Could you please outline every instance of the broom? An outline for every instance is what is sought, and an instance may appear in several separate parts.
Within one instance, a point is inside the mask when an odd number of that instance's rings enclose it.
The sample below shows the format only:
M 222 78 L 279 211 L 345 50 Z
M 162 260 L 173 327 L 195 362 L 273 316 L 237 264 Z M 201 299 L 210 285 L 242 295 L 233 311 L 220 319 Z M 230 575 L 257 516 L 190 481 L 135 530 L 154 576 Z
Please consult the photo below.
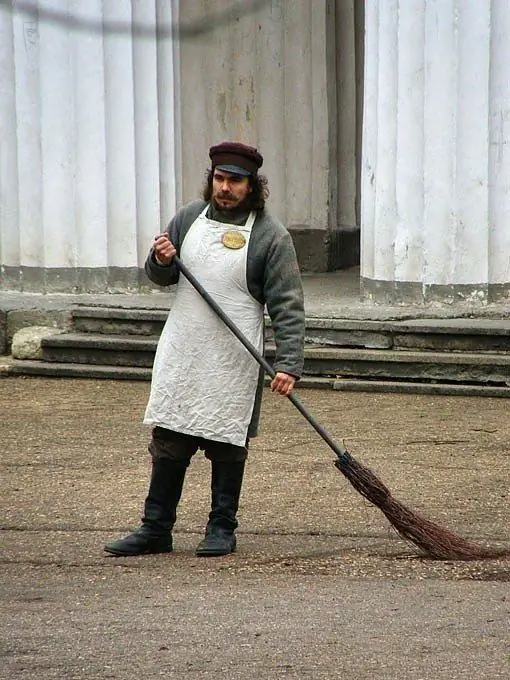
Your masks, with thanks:
M 308 411 L 292 391 L 287 397 L 337 455 L 334 464 L 356 490 L 370 502 L 381 510 L 400 536 L 416 545 L 430 558 L 440 560 L 476 560 L 501 557 L 510 555 L 508 550 L 480 546 L 468 541 L 413 512 L 393 497 L 390 491 L 371 470 L 362 465 L 343 447 L 334 442 L 325 429 Z M 184 264 L 178 256 L 174 256 L 174 261 L 178 269 L 272 379 L 276 374 L 273 368 L 240 331 Z

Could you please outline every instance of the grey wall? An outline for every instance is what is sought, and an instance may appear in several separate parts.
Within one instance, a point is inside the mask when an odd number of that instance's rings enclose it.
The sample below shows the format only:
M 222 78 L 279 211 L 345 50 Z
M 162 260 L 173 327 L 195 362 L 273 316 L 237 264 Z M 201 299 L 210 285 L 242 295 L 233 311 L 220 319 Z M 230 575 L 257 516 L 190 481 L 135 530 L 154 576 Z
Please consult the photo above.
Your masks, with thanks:
M 359 235 L 357 216 L 356 125 L 357 110 L 356 97 L 355 19 L 354 0 L 273 0 L 256 14 L 246 17 L 232 16 L 231 23 L 215 30 L 205 38 L 180 43 L 180 98 L 178 103 L 181 126 L 181 182 L 178 188 L 179 202 L 186 202 L 199 196 L 209 159 L 207 154 L 210 145 L 228 137 L 259 146 L 265 158 L 263 170 L 268 177 L 271 194 L 267 207 L 291 230 L 303 270 L 324 271 L 353 263 L 341 241 L 344 234 L 357 262 Z M 202 0 L 188 0 L 180 3 L 180 21 L 191 21 L 217 9 L 217 4 Z

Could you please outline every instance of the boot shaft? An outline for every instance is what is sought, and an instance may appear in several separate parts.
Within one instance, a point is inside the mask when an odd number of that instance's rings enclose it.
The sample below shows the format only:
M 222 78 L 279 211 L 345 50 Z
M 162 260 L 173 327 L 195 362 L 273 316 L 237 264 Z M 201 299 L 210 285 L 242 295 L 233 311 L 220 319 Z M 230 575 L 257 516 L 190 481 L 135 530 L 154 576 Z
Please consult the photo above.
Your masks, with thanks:
M 142 519 L 144 527 L 158 533 L 162 531 L 171 531 L 176 521 L 177 507 L 181 497 L 186 473 L 189 461 L 177 461 L 167 458 L 153 459 L 151 478 L 147 495 L 144 506 L 144 515 Z
M 212 461 L 211 489 L 211 511 L 209 517 L 208 528 L 213 527 L 220 527 L 232 533 L 237 528 L 238 524 L 236 516 L 238 511 L 245 466 L 245 461 L 236 461 L 232 462 L 218 461 Z

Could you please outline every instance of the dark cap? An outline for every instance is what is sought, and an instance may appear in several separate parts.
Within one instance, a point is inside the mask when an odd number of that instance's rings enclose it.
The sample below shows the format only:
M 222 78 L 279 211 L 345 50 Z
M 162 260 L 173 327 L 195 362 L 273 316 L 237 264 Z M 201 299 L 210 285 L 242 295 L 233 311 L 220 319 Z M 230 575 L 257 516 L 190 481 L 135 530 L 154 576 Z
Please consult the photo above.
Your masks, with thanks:
M 216 168 L 239 175 L 246 176 L 257 173 L 258 169 L 262 166 L 263 158 L 256 148 L 237 142 L 225 141 L 210 148 L 209 155 L 212 162 L 212 169 Z

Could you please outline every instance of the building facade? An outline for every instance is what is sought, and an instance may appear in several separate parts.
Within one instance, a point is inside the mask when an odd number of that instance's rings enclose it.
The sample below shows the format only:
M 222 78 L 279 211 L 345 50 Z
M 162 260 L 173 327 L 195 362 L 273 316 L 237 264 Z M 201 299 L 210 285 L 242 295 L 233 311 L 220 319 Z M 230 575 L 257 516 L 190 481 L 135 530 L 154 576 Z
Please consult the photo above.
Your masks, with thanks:
M 303 271 L 325 271 L 360 266 L 360 294 L 369 301 L 414 304 L 462 302 L 484 304 L 510 298 L 510 75 L 510 0 L 280 0 L 216 3 L 200 0 L 130 0 L 102 1 L 38 0 L 36 13 L 0 8 L 0 108 L 3 142 L 0 148 L 0 288 L 44 292 L 96 292 L 144 289 L 142 266 L 152 238 L 182 204 L 200 195 L 211 144 L 227 138 L 240 139 L 261 148 L 271 193 L 268 207 L 291 231 Z

